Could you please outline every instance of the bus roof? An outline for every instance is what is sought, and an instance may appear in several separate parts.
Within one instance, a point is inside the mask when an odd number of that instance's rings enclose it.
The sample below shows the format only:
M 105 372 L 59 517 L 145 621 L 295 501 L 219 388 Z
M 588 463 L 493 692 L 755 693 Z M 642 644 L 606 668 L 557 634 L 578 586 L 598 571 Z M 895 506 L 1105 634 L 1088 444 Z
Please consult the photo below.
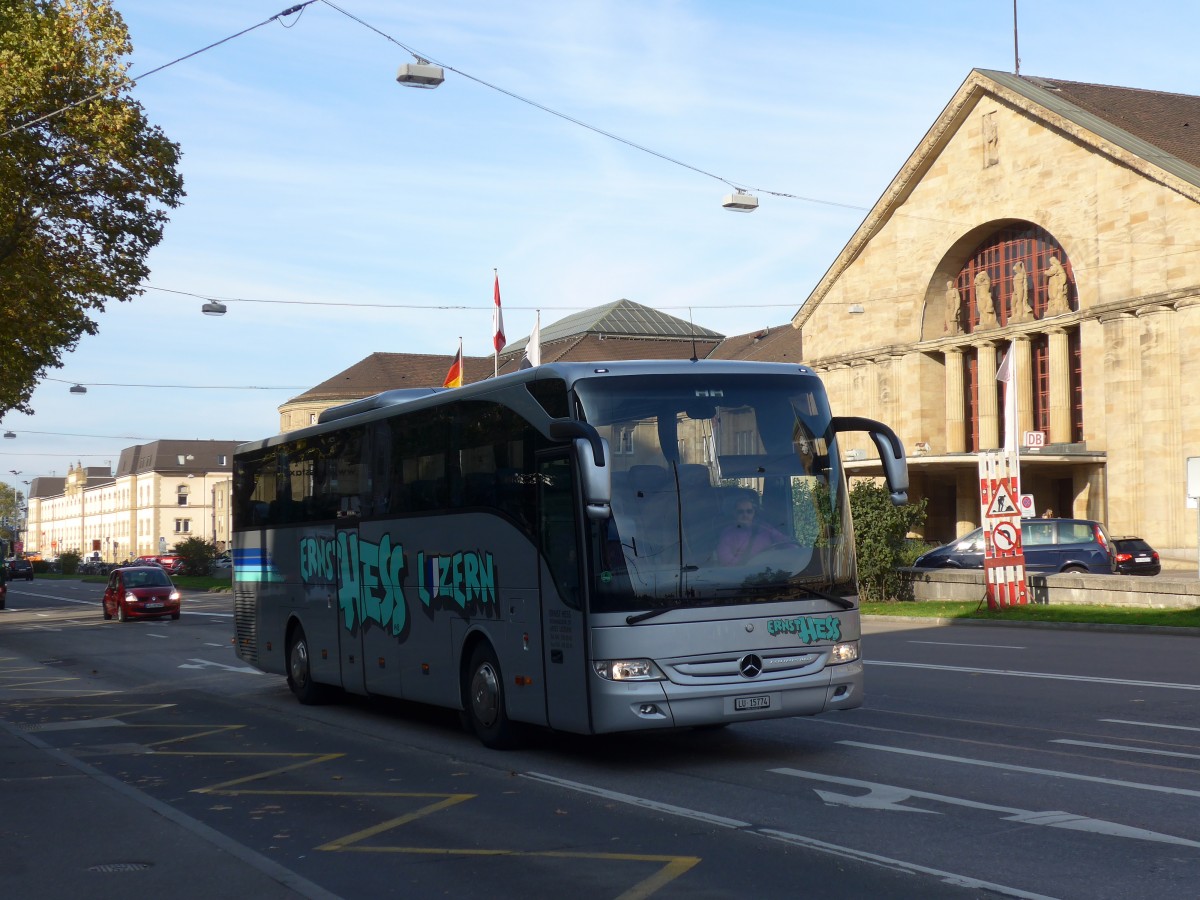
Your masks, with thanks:
M 564 381 L 569 390 L 577 381 L 606 376 L 697 374 L 720 375 L 758 373 L 764 375 L 817 375 L 810 367 L 801 364 L 736 360 L 634 360 L 549 363 L 454 388 L 412 388 L 391 390 L 329 408 L 320 414 L 317 424 L 242 444 L 236 448 L 235 454 L 260 449 L 291 440 L 336 431 L 348 425 L 365 423 L 389 417 L 397 412 L 397 405 L 418 409 L 438 406 L 448 402 L 485 397 L 493 393 L 536 380 L 555 379 Z

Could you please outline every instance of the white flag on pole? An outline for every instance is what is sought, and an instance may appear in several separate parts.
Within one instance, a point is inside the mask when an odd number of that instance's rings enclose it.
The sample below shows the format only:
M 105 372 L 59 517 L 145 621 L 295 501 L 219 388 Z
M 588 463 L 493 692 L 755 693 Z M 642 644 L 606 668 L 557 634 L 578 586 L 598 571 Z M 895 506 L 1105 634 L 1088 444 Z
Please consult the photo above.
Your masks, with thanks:
M 541 364 L 540 342 L 540 310 L 538 310 L 535 325 L 528 340 L 524 355 L 520 364 L 519 368 L 527 368 L 537 366 Z
M 1003 358 L 996 374 L 997 380 L 1004 384 L 1004 452 L 1013 454 L 1018 453 L 1016 393 L 1015 362 L 1013 358 L 1013 347 L 1010 345 Z

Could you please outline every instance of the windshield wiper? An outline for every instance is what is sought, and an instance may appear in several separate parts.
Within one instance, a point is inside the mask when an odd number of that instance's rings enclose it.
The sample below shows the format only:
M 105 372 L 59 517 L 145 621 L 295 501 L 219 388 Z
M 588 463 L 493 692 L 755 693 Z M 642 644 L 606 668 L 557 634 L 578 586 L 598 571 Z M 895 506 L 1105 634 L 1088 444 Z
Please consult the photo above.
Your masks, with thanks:
M 856 605 L 854 601 L 848 598 L 801 584 L 796 584 L 791 586 L 813 596 L 826 600 L 847 610 L 854 609 Z
M 718 598 L 704 598 L 688 602 L 681 602 L 668 606 L 658 608 L 627 616 L 626 623 L 632 625 L 658 616 L 673 610 L 695 608 L 716 605 L 720 602 Z

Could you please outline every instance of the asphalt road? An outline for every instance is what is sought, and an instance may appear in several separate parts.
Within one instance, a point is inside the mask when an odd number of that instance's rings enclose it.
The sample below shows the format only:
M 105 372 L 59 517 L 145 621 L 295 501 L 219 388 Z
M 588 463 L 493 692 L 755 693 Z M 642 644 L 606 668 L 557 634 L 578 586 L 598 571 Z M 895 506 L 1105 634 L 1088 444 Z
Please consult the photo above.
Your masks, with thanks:
M 180 622 L 102 622 L 98 587 L 69 581 L 10 585 L 9 609 L 0 613 L 0 718 L 196 823 L 197 842 L 212 830 L 294 875 L 301 896 L 668 898 L 775 897 L 1193 897 L 1200 880 L 1200 637 L 1003 627 L 870 624 L 864 642 L 868 683 L 866 707 L 836 716 L 748 723 L 719 731 L 585 738 L 538 732 L 520 752 L 490 752 L 460 730 L 454 714 L 396 702 L 355 699 L 325 707 L 300 707 L 280 678 L 249 671 L 232 653 L 229 596 L 189 595 Z M 0 880 L 10 896 L 46 896 L 37 885 Z M 88 840 L 58 833 L 46 840 Z

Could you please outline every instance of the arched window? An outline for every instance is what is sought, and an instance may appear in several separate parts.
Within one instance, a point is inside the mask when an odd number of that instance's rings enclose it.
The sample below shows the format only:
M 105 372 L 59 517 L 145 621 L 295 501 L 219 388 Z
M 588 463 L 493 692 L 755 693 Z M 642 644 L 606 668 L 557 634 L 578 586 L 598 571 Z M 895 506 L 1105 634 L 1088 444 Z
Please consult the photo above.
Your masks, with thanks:
M 978 246 L 959 271 L 955 284 L 960 296 L 960 320 L 964 331 L 969 333 L 1025 320 L 1038 319 L 1068 311 L 1051 309 L 1051 273 L 1058 265 L 1064 274 L 1068 310 L 1078 309 L 1077 293 L 1070 263 L 1057 240 L 1044 229 L 1029 222 L 1020 222 L 999 229 Z M 978 299 L 991 293 L 993 316 L 980 309 Z
M 187 485 L 180 484 L 177 489 L 177 506 L 187 506 L 188 504 L 189 489 Z

